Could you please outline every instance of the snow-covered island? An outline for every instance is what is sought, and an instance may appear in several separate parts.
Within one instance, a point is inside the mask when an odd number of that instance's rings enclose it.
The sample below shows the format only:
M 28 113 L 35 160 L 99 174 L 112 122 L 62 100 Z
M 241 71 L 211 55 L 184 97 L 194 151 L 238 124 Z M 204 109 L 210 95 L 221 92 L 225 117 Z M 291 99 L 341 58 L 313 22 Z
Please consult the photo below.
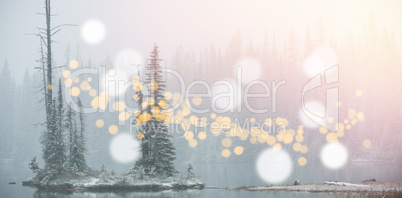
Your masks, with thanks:
M 106 191 L 110 192 L 115 191 L 142 191 L 147 192 L 171 190 L 183 190 L 194 189 L 201 190 L 205 188 L 205 184 L 196 178 L 194 177 L 161 177 L 149 176 L 133 172 L 125 173 L 118 175 L 101 171 L 92 170 L 85 174 L 78 175 L 73 173 L 53 174 L 47 174 L 38 172 L 36 176 L 26 181 L 22 182 L 24 186 L 34 187 L 42 190 L 55 191 L 93 191 L 95 192 Z

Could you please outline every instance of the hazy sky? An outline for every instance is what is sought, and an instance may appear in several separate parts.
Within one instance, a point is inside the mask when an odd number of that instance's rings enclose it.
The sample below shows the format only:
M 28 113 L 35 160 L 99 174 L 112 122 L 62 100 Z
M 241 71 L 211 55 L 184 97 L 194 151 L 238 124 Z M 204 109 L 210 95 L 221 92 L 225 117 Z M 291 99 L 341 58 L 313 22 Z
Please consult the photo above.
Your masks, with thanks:
M 356 35 L 360 34 L 366 23 L 370 12 L 375 13 L 380 33 L 384 25 L 396 35 L 397 43 L 401 47 L 402 28 L 400 24 L 402 5 L 402 1 L 394 0 L 375 1 L 359 0 L 350 1 L 342 0 L 338 1 L 320 0 L 297 1 L 293 0 L 258 0 L 254 1 L 238 0 L 209 0 L 197 1 L 175 0 L 144 1 L 124 0 L 111 1 L 91 0 L 70 0 L 68 1 L 52 1 L 52 14 L 59 14 L 53 18 L 53 25 L 68 23 L 77 25 L 77 27 L 66 27 L 53 38 L 59 43 L 54 45 L 54 57 L 58 66 L 64 64 L 64 51 L 68 42 L 74 50 L 79 44 L 82 57 L 92 59 L 93 63 L 99 64 L 108 54 L 113 61 L 118 52 L 125 49 L 134 49 L 144 56 L 151 50 L 153 43 L 157 42 L 160 46 L 161 56 L 169 61 L 174 50 L 181 45 L 187 48 L 194 47 L 196 54 L 201 49 L 213 43 L 224 51 L 227 45 L 238 29 L 242 32 L 243 42 L 247 43 L 251 37 L 255 45 L 263 41 L 265 30 L 270 38 L 275 33 L 279 41 L 287 37 L 291 28 L 295 29 L 300 40 L 303 41 L 306 24 L 309 24 L 312 33 L 319 18 L 323 20 L 327 35 L 337 38 L 341 38 L 351 32 Z M 26 66 L 32 72 L 37 63 L 34 61 L 39 58 L 39 38 L 25 35 L 29 33 L 37 33 L 36 27 L 44 27 L 44 16 L 35 13 L 44 12 L 42 0 L 0 0 L 0 55 L 1 67 L 7 58 L 12 74 L 17 82 L 21 82 Z M 106 36 L 102 43 L 91 45 L 83 41 L 80 34 L 81 25 L 89 19 L 96 19 L 102 21 L 106 28 Z

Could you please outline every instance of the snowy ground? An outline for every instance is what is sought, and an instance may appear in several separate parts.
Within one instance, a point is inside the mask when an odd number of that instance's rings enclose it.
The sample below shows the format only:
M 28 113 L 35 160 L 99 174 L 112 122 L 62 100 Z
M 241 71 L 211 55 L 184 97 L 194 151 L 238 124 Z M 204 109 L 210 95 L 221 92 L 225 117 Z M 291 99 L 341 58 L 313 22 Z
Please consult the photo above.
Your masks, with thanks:
M 358 184 L 355 184 L 343 182 L 326 182 L 322 183 L 317 183 L 297 185 L 286 185 L 268 186 L 246 187 L 237 188 L 252 191 L 261 191 L 278 190 L 293 191 L 316 192 L 392 192 L 397 192 L 402 193 L 402 182 L 374 182 Z
M 130 174 L 122 175 L 101 174 L 97 176 L 80 176 L 62 175 L 49 179 L 41 179 L 39 180 L 34 178 L 23 182 L 23 185 L 35 187 L 52 191 L 61 191 L 65 190 L 76 191 L 157 191 L 176 190 L 199 189 L 203 189 L 205 185 L 196 178 L 189 179 L 178 177 L 168 177 L 162 178 L 148 177 L 144 176 L 143 178 L 139 179 L 137 175 Z

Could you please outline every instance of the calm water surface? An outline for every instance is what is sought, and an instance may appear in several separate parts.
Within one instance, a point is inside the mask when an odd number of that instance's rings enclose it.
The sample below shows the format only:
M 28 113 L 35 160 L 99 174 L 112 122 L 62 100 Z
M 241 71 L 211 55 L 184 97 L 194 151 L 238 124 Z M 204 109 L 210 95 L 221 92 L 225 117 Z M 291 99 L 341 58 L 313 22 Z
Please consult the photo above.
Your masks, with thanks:
M 201 191 L 195 190 L 176 192 L 171 192 L 143 193 L 138 192 L 120 193 L 106 193 L 76 192 L 68 194 L 59 193 L 41 192 L 33 188 L 21 186 L 21 181 L 33 176 L 25 164 L 17 163 L 13 163 L 12 160 L 2 160 L 0 166 L 0 197 L 67 197 L 71 198 L 86 197 L 158 197 L 176 197 L 174 198 L 186 197 L 267 197 L 360 197 L 360 195 L 352 194 L 335 194 L 288 192 L 263 192 L 235 191 L 215 189 L 206 189 Z M 317 182 L 321 182 L 327 180 L 334 180 L 352 182 L 359 182 L 366 179 L 375 178 L 379 181 L 402 181 L 402 172 L 400 168 L 402 164 L 394 163 L 353 163 L 342 169 L 337 171 L 332 171 L 320 166 L 316 166 L 294 167 L 293 172 L 286 183 L 290 183 L 295 179 L 299 179 L 302 183 Z M 232 188 L 241 186 L 260 185 L 264 185 L 264 183 L 258 176 L 252 163 L 245 163 L 229 164 L 220 163 L 216 164 L 197 164 L 198 169 L 197 174 L 208 186 L 221 187 L 228 187 Z M 18 182 L 16 185 L 8 185 L 12 181 Z

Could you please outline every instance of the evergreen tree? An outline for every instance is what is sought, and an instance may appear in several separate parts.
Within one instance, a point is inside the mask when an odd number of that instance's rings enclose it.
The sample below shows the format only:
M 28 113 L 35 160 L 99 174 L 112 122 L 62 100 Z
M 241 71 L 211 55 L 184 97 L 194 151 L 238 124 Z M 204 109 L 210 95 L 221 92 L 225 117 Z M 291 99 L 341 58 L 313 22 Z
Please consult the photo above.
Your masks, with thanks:
M 85 155 L 87 151 L 86 152 L 85 141 L 85 135 L 84 137 L 85 128 L 83 110 L 83 106 L 81 101 L 79 97 L 78 100 L 77 104 L 79 108 L 79 112 L 78 117 L 79 128 L 77 128 L 77 121 L 75 121 L 73 125 L 72 136 L 71 138 L 72 140 L 70 147 L 71 152 L 70 155 L 69 159 L 70 159 L 69 165 L 72 172 L 77 173 L 82 173 L 88 170 L 89 169 L 86 160 Z
M 72 105 L 70 104 L 66 112 L 65 120 L 64 125 L 65 127 L 68 131 L 69 136 L 68 143 L 68 151 L 69 155 L 68 158 L 69 166 L 70 168 L 71 161 L 71 157 L 73 145 L 74 127 L 75 112 L 73 111 L 72 110 L 70 106 Z
M 36 157 L 34 157 L 29 164 L 29 168 L 31 169 L 33 173 L 37 173 L 39 170 L 40 169 L 36 160 Z
M 144 84 L 148 85 L 148 101 L 142 106 L 141 115 L 139 115 L 139 121 L 142 125 L 141 129 L 144 136 L 141 145 L 142 157 L 136 164 L 138 170 L 142 169 L 146 174 L 153 175 L 173 176 L 177 172 L 174 166 L 173 162 L 175 159 L 175 148 L 171 140 L 172 136 L 170 135 L 167 126 L 163 123 L 167 116 L 161 111 L 167 107 L 167 102 L 164 97 L 164 91 L 167 83 L 163 79 L 163 73 L 160 64 L 161 59 L 159 57 L 158 45 L 157 47 L 156 43 L 151 53 L 149 62 L 146 67 L 147 71 L 146 77 Z
M 64 104 L 62 92 L 62 85 L 60 77 L 59 80 L 58 90 L 57 103 L 57 125 L 58 129 L 62 134 L 64 130 L 63 122 L 64 120 L 64 115 L 65 111 L 64 108 Z
M 187 180 L 188 179 L 196 178 L 195 177 L 194 170 L 192 165 L 191 164 L 190 162 L 188 165 L 188 167 L 186 173 Z
M 49 130 L 47 130 L 43 137 L 42 142 L 44 146 L 44 150 L 43 155 L 46 165 L 46 170 L 51 173 L 61 173 L 64 169 L 66 157 L 64 144 L 64 140 L 62 132 L 58 126 L 58 109 L 56 105 L 57 103 L 55 99 L 53 99 L 51 111 L 50 120 L 48 120 L 49 124 Z
M 107 173 L 107 170 L 104 164 L 102 162 L 101 169 L 101 173 Z
M 4 147 L 0 151 L 0 156 L 12 157 L 12 150 L 13 146 L 12 144 L 14 137 L 15 126 L 13 121 L 15 114 L 15 92 L 16 86 L 14 81 L 11 76 L 11 73 L 8 66 L 8 62 L 6 60 L 1 72 L 0 79 L 0 92 L 2 97 L 0 97 L 0 124 L 1 128 L 0 133 L 1 136 L 0 141 L 0 145 Z

